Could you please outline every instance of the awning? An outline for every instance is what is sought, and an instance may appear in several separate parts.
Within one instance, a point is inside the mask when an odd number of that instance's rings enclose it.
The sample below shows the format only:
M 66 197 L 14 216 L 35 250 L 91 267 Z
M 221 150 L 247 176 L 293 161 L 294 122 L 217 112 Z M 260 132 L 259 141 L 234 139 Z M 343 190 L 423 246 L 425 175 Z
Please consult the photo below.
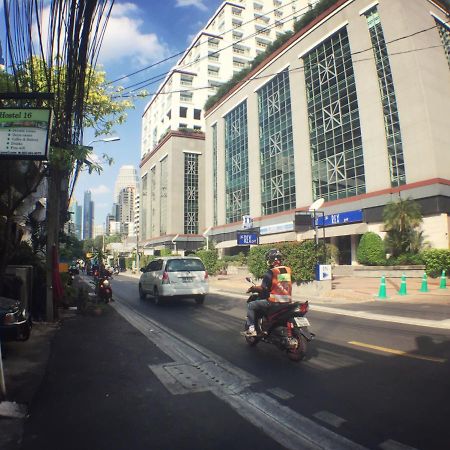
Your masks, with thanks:
M 236 239 L 234 240 L 223 241 L 216 244 L 213 246 L 217 249 L 220 249 L 229 248 L 237 246 L 237 242 Z
M 363 234 L 368 231 L 368 225 L 365 223 L 357 223 L 353 224 L 344 225 L 329 227 L 325 227 L 325 238 L 349 235 Z M 310 230 L 306 232 L 298 234 L 299 240 L 314 239 L 315 235 L 314 230 Z M 317 230 L 319 238 L 323 238 L 324 234 L 323 228 L 318 228 Z
M 272 234 L 266 235 L 262 235 L 259 240 L 260 244 L 265 244 L 281 242 L 292 241 L 296 241 L 297 239 L 297 233 L 293 232 L 286 232 L 284 233 Z

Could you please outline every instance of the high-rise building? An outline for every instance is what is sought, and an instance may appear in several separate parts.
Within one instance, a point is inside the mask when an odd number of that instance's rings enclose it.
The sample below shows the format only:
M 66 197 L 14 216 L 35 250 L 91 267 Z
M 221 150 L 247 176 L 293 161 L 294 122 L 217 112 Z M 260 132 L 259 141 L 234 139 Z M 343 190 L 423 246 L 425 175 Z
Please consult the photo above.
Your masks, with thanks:
M 94 214 L 94 203 L 91 198 L 91 191 L 87 190 L 84 194 L 83 213 L 83 234 L 82 232 L 83 239 L 93 239 Z
M 203 107 L 207 99 L 214 94 L 219 87 L 245 68 L 275 40 L 287 31 L 292 30 L 294 21 L 308 11 L 315 0 L 261 0 L 255 1 L 238 0 L 231 2 L 223 1 L 206 25 L 195 37 L 176 65 L 173 67 L 144 111 L 142 122 L 141 158 L 152 151 L 168 131 L 188 129 L 196 131 L 204 131 Z
M 120 189 L 118 201 L 119 207 L 119 220 L 122 225 L 122 230 L 121 232 L 125 235 L 134 235 L 135 208 L 135 204 L 136 188 L 131 186 Z
M 131 165 L 125 165 L 120 167 L 119 173 L 116 180 L 115 184 L 114 193 L 114 203 L 119 203 L 119 195 L 122 189 L 125 188 L 131 187 L 138 190 L 139 182 L 139 178 L 135 167 Z
M 72 219 L 74 223 L 74 233 L 77 238 L 77 239 L 81 240 L 82 236 L 82 230 L 83 212 L 82 205 L 79 205 L 77 201 L 76 200 L 73 204 L 72 209 L 73 214 L 72 215 Z
M 146 107 L 142 119 L 140 215 L 140 236 L 147 246 L 169 246 L 174 235 L 178 234 L 179 249 L 192 250 L 203 244 L 201 231 L 204 227 L 204 204 L 202 200 L 205 171 L 204 105 L 208 98 L 216 93 L 218 88 L 235 74 L 248 67 L 255 57 L 263 53 L 272 42 L 292 29 L 294 21 L 309 10 L 316 1 L 308 0 L 264 0 L 252 1 L 239 0 L 232 2 L 224 1 L 202 30 L 196 36 L 189 47 L 161 84 L 156 94 Z

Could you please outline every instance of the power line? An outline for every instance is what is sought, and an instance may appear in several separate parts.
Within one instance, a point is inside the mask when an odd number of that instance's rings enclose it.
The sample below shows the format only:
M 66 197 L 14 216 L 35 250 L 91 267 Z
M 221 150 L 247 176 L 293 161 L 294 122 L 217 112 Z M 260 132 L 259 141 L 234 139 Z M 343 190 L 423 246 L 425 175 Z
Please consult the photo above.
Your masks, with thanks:
M 168 61 L 169 60 L 182 55 L 187 51 L 189 47 L 188 47 L 183 50 L 168 57 L 158 61 L 150 65 L 131 73 L 118 78 L 107 83 L 107 85 L 112 84 L 123 79 L 128 78 L 149 69 Z M 232 28 L 221 33 L 217 34 L 217 37 L 221 37 L 231 32 L 236 30 L 243 25 L 246 25 L 257 20 L 257 16 L 255 18 L 243 23 L 237 27 Z M 298 0 L 293 0 L 288 3 L 272 10 L 261 13 L 260 15 L 263 16 L 282 9 L 296 2 Z M 204 42 L 199 44 L 200 45 L 206 44 L 208 42 Z M 306 8 L 302 8 L 300 11 Z
M 290 17 L 294 16 L 305 9 L 307 9 L 307 7 L 288 15 L 284 19 L 284 21 L 276 21 L 272 24 L 265 27 L 258 31 L 240 39 L 223 48 L 182 66 L 175 66 L 166 72 L 134 84 L 124 88 L 124 91 L 129 89 L 134 88 L 140 85 L 141 89 L 145 87 L 155 83 L 161 79 L 158 77 L 164 76 L 165 77 L 175 69 L 184 70 L 197 63 L 208 58 L 209 56 L 217 54 L 247 40 L 255 36 L 257 36 L 262 32 L 269 30 L 275 27 L 280 23 L 283 24 L 288 21 Z M 159 78 L 156 81 L 155 78 Z
M 148 96 L 159 95 L 167 95 L 175 93 L 180 93 L 197 91 L 211 88 L 211 86 L 202 86 L 204 87 L 199 87 L 187 89 L 183 89 L 168 91 L 163 93 L 158 91 L 148 94 Z M 417 35 L 437 28 L 437 25 L 417 31 L 413 33 L 396 38 L 386 42 L 386 45 L 405 39 L 410 38 Z M 436 48 L 441 48 L 443 45 L 437 45 L 433 46 L 429 46 L 421 48 L 399 51 L 394 53 L 390 53 L 389 56 L 395 56 L 420 51 Z M 279 72 L 252 77 L 252 80 L 256 80 L 274 77 Z M 350 53 L 350 56 L 358 55 L 375 49 L 372 45 L 371 47 Z M 301 66 L 287 70 L 287 72 L 292 72 L 304 70 L 305 66 Z M 366 58 L 362 59 L 354 60 L 353 63 L 357 63 L 372 60 L 372 58 Z M 126 94 L 114 96 L 113 98 L 122 97 L 132 97 L 132 95 L 125 93 Z

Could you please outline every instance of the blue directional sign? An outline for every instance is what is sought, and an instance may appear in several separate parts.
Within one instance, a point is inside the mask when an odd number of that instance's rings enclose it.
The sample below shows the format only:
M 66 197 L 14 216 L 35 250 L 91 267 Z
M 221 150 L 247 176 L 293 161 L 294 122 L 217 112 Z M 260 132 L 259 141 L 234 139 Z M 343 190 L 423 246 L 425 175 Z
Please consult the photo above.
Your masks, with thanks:
M 259 238 L 258 233 L 252 232 L 237 232 L 237 244 L 240 245 L 258 245 L 259 243 Z
M 340 213 L 333 214 L 317 217 L 316 221 L 318 227 L 325 227 L 352 223 L 363 222 L 363 210 L 354 210 Z

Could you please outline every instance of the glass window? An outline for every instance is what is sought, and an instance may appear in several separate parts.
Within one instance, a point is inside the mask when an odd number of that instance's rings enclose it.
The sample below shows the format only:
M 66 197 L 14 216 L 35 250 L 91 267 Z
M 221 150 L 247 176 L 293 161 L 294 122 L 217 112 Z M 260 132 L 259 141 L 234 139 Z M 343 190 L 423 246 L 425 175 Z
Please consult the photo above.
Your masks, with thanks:
M 399 124 L 399 116 L 397 108 L 395 92 L 388 53 L 380 18 L 376 6 L 366 13 L 366 17 L 372 44 L 377 72 L 383 109 L 390 175 L 391 182 L 391 186 L 398 186 L 406 183 L 405 168 L 403 158 L 403 154 L 402 141 Z M 396 122 L 397 126 L 395 131 L 391 125 Z
M 201 118 L 201 110 L 199 109 L 194 109 L 194 119 L 196 120 L 200 120 Z
M 218 192 L 217 169 L 218 162 L 217 149 L 217 126 L 215 123 L 212 127 L 212 142 L 213 150 L 212 148 L 213 164 L 213 225 L 217 227 L 218 221 Z
M 183 118 L 186 118 L 187 116 L 187 112 L 188 108 L 186 107 L 180 107 L 179 110 L 179 116 Z
M 295 180 L 294 157 L 290 91 L 288 69 L 279 74 L 258 91 L 259 134 L 260 148 L 261 188 L 262 210 L 263 216 L 295 208 Z
M 352 196 L 365 193 L 365 178 L 357 96 L 349 42 L 346 29 L 342 29 L 320 44 L 304 56 L 305 78 L 306 84 L 312 166 L 313 194 L 314 199 L 323 198 L 328 201 Z M 353 170 L 358 164 L 362 165 L 359 170 Z
M 447 59 L 449 67 L 450 69 L 450 28 L 446 25 L 436 19 L 435 18 L 437 28 L 440 36 L 441 38 L 442 43 Z
M 249 214 L 249 184 L 248 161 L 248 143 L 247 120 L 247 103 L 246 100 L 225 116 L 225 164 L 226 178 L 225 182 L 226 186 L 226 223 L 236 222 L 242 220 L 243 215 Z
M 166 266 L 166 271 L 170 272 L 189 271 L 205 271 L 205 268 L 201 260 L 192 258 L 182 258 L 178 259 L 168 260 Z
M 160 177 L 160 235 L 165 235 L 167 232 L 167 225 L 168 203 L 168 157 L 165 157 L 160 163 L 160 169 L 161 173 Z
M 199 195 L 199 171 L 198 154 L 185 153 L 184 170 L 184 234 L 198 234 Z

